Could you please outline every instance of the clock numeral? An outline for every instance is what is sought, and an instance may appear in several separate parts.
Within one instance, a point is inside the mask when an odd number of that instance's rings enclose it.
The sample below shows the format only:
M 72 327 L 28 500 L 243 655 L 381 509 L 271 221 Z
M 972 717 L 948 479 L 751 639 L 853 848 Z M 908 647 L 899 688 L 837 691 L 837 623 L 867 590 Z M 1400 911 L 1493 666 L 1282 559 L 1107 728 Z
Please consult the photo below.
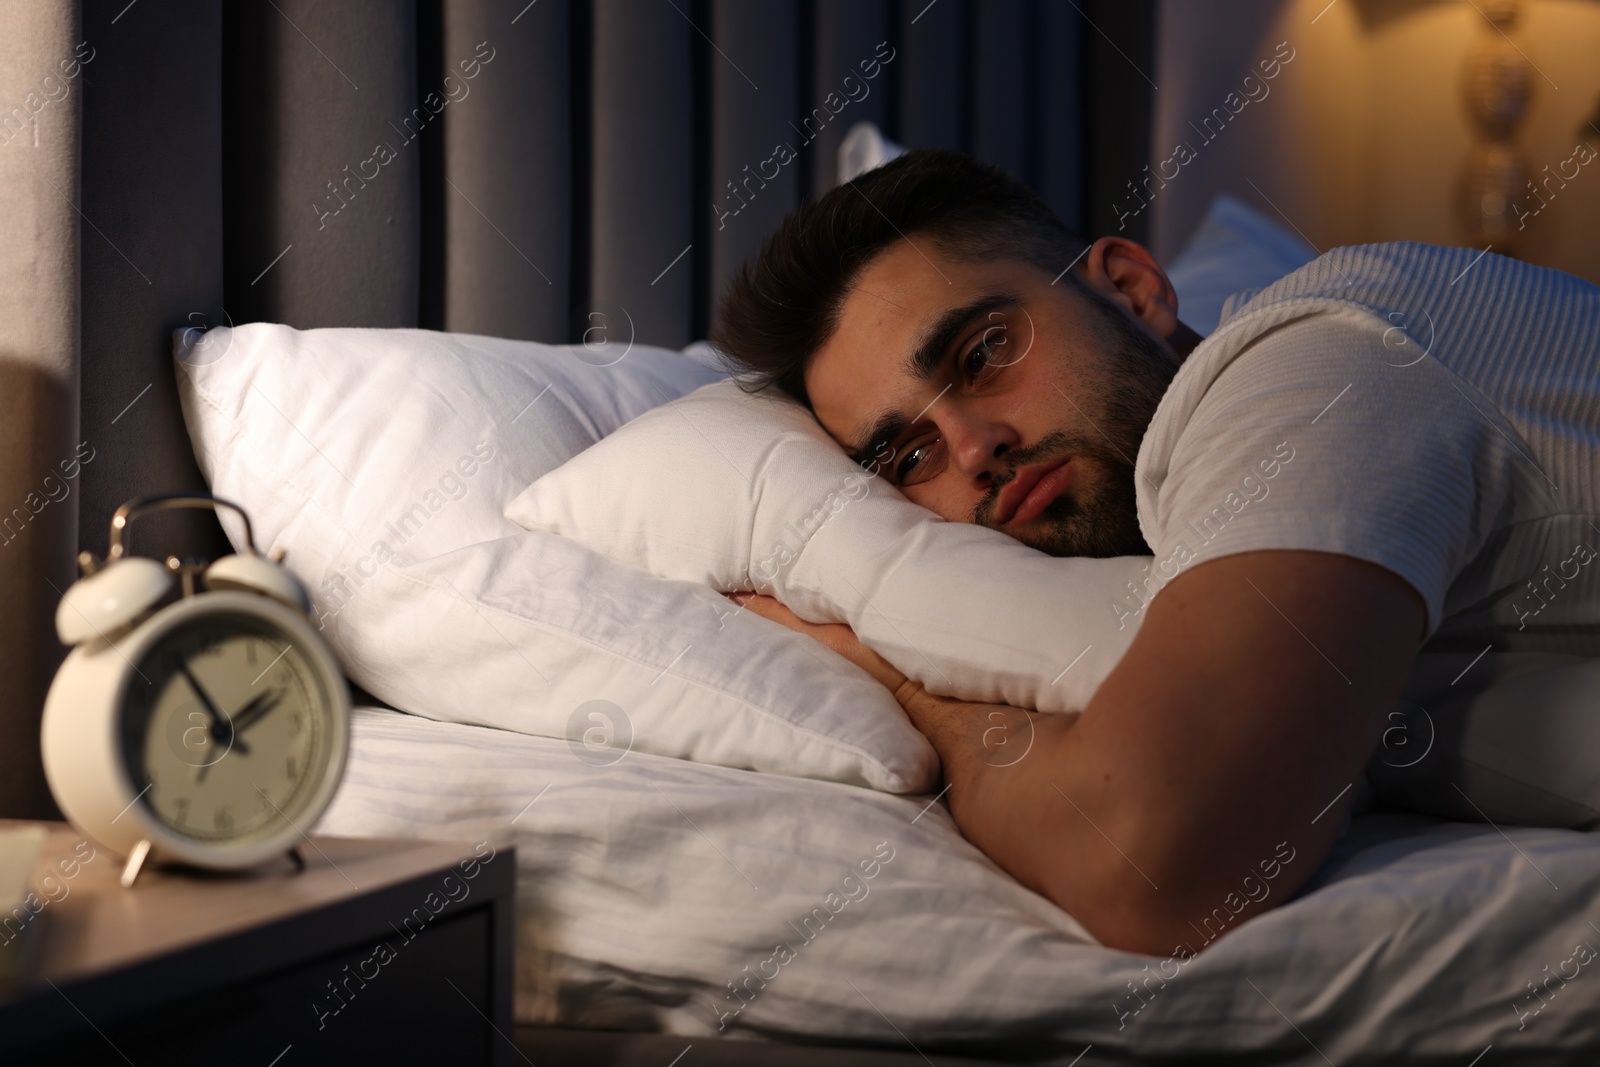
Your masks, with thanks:
M 297 778 L 297 765 L 294 757 L 291 756 L 286 758 L 286 774 L 291 780 Z
M 257 663 L 257 647 L 259 642 L 253 639 L 245 641 L 246 655 L 248 665 L 254 667 Z
M 297 735 L 301 732 L 302 726 L 302 717 L 298 714 L 293 714 L 289 720 L 289 734 L 292 736 Z
M 234 820 L 230 806 L 224 805 L 216 810 L 214 817 L 214 826 L 217 830 L 226 832 L 231 831 L 234 825 Z
M 176 811 L 175 820 L 180 825 L 185 825 L 189 808 L 190 802 L 189 798 L 181 797 L 176 799 L 175 803 Z

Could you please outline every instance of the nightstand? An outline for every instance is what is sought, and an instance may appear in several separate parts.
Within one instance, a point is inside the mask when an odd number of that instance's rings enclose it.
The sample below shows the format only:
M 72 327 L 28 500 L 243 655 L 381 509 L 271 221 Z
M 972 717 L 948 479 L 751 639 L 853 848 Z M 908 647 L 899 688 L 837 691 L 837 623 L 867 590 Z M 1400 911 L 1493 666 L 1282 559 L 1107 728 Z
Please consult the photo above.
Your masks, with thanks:
M 22 985 L 0 994 L 0 1063 L 183 1065 L 216 1064 L 292 1067 L 309 1064 L 507 1064 L 518 1058 L 511 1040 L 514 851 L 509 848 L 394 840 L 308 838 L 299 846 L 307 867 L 298 872 L 287 858 L 242 876 L 148 866 L 132 889 L 119 886 L 120 859 L 82 839 L 65 823 L 47 823 L 52 833 L 36 868 L 34 911 L 24 922 L 0 916 L 0 952 L 24 952 L 27 963 Z

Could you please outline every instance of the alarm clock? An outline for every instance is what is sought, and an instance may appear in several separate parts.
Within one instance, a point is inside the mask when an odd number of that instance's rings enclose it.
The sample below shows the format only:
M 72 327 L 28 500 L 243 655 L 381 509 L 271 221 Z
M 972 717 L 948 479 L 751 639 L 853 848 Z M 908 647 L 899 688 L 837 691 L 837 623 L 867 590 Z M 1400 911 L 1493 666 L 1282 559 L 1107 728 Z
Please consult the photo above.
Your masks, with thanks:
M 249 517 L 239 506 L 205 493 L 182 493 L 139 498 L 118 508 L 111 522 L 109 551 L 103 563 L 86 551 L 79 560 L 83 575 L 63 596 L 56 614 L 58 636 L 71 649 L 52 683 L 43 712 L 41 751 L 49 786 L 61 810 L 78 830 L 126 860 L 122 883 L 131 887 L 147 857 L 212 869 L 239 870 L 284 853 L 303 868 L 296 845 L 329 804 L 342 775 L 348 749 L 350 700 L 343 674 L 332 654 L 308 621 L 309 598 L 294 576 L 256 550 Z M 242 519 L 246 551 L 211 562 L 149 559 L 126 554 L 126 527 L 140 515 L 175 508 L 228 508 Z

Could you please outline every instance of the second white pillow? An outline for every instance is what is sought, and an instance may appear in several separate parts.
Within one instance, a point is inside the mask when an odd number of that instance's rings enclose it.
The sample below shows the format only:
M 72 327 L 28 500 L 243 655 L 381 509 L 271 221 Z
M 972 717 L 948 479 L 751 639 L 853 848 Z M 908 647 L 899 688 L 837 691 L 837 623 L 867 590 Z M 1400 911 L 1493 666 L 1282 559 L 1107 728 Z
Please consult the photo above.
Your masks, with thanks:
M 774 595 L 810 622 L 848 622 L 867 645 L 933 691 L 966 699 L 1055 711 L 1080 710 L 1125 651 L 1139 623 L 1124 605 L 1149 566 L 1149 557 L 1052 558 L 996 531 L 969 524 L 945 523 L 851 461 L 802 405 L 777 395 L 748 393 L 731 380 L 714 383 L 645 414 L 530 485 L 508 506 L 506 515 L 527 529 L 570 536 L 609 556 L 668 578 L 702 582 L 722 591 L 754 589 Z
M 641 347 L 583 348 L 413 330 L 315 329 L 260 323 L 209 332 L 179 331 L 175 347 L 179 392 L 198 463 L 212 490 L 249 510 L 258 547 L 286 551 L 285 565 L 310 589 L 321 631 L 352 680 L 395 707 L 428 717 L 570 740 L 575 758 L 602 769 L 633 750 L 756 771 L 805 776 L 897 792 L 928 791 L 937 779 L 937 758 L 886 690 L 863 672 L 806 638 L 745 613 L 705 586 L 663 581 L 568 539 L 523 531 L 502 510 L 520 488 L 660 400 L 677 396 L 716 373 L 671 351 Z M 229 517 L 228 531 L 242 546 L 242 528 Z

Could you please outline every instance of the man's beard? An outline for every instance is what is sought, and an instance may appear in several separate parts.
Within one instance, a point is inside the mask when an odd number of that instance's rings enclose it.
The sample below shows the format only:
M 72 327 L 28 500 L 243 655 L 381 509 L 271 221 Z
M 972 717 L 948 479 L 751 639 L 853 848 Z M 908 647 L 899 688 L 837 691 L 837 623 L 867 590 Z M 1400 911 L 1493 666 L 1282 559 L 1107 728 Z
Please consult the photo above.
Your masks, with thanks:
M 1033 446 L 1008 452 L 1009 471 L 996 477 L 971 517 L 974 523 L 999 529 L 995 516 L 999 494 L 1021 468 L 1071 455 L 1074 468 L 1072 484 L 1020 530 L 1003 530 L 1024 543 L 1052 555 L 1101 557 L 1151 554 L 1138 523 L 1134 464 L 1147 428 L 1179 365 L 1169 350 L 1126 318 L 1119 308 L 1082 285 L 1078 289 L 1099 312 L 1101 342 L 1107 356 L 1090 387 L 1091 395 L 1070 401 L 1088 432 L 1081 434 L 1052 431 Z

